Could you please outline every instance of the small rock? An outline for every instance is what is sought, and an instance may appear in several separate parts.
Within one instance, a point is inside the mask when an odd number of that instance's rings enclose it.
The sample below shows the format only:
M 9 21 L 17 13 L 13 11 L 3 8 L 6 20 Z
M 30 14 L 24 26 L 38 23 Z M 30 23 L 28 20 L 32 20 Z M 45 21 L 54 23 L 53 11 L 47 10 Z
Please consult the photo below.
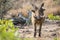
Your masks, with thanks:
M 56 33 L 54 33 L 50 36 L 57 36 Z
M 28 30 L 26 30 L 26 32 L 31 32 Z

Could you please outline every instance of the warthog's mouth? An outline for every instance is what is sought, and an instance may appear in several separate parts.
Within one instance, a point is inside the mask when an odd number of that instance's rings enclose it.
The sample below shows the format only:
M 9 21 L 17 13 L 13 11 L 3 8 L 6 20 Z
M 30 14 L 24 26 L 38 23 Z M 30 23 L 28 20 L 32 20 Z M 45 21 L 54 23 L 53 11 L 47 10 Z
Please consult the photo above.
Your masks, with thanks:
M 43 17 L 35 16 L 35 19 L 40 21 L 42 18 Z

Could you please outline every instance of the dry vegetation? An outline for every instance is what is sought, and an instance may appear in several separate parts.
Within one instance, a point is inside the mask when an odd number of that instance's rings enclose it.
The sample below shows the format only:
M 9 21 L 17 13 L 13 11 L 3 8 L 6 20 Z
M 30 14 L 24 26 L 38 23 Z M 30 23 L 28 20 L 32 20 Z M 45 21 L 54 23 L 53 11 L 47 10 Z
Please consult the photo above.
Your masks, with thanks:
M 49 14 L 49 13 L 54 13 L 55 14 L 59 13 L 60 14 L 60 1 L 59 0 L 6 0 L 6 2 L 4 0 L 0 0 L 1 5 L 0 6 L 1 8 L 0 8 L 0 15 L 2 12 L 3 14 L 9 13 L 7 15 L 13 16 L 12 15 L 16 15 L 17 16 L 17 14 L 22 11 L 23 14 L 24 14 L 24 16 L 27 16 L 28 14 L 27 13 L 27 11 L 32 9 L 35 8 L 31 5 L 32 3 L 35 5 L 39 8 L 41 3 L 43 2 L 45 3 L 45 8 L 46 8 L 45 15 Z M 6 13 L 3 13 L 4 11 L 1 10 L 5 10 Z M 12 14 L 10 15 L 10 13 Z M 5 3 L 4 2 L 5 2 Z M 6 6 L 5 6 L 6 5 Z M 4 7 L 5 7 L 5 8 Z

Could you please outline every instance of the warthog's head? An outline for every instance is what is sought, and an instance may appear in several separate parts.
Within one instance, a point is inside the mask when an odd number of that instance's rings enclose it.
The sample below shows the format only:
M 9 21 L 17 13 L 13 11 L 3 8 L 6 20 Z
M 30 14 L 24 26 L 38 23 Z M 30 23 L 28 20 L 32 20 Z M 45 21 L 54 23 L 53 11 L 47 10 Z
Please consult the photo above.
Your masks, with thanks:
M 35 17 L 33 18 L 39 19 L 45 14 L 43 13 L 45 9 L 43 9 L 44 3 L 42 3 L 40 8 L 37 7 L 33 5 L 35 9 L 33 10 L 32 11 L 32 15 Z

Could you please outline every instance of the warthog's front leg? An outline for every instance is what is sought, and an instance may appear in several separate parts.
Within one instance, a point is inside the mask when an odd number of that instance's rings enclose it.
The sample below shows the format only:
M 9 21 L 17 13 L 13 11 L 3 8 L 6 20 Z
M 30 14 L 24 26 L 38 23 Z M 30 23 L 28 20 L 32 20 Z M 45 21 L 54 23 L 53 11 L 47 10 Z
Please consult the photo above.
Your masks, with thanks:
M 41 22 L 39 29 L 39 37 L 41 37 L 41 34 L 42 24 Z
M 34 37 L 36 37 L 36 23 L 34 23 Z

